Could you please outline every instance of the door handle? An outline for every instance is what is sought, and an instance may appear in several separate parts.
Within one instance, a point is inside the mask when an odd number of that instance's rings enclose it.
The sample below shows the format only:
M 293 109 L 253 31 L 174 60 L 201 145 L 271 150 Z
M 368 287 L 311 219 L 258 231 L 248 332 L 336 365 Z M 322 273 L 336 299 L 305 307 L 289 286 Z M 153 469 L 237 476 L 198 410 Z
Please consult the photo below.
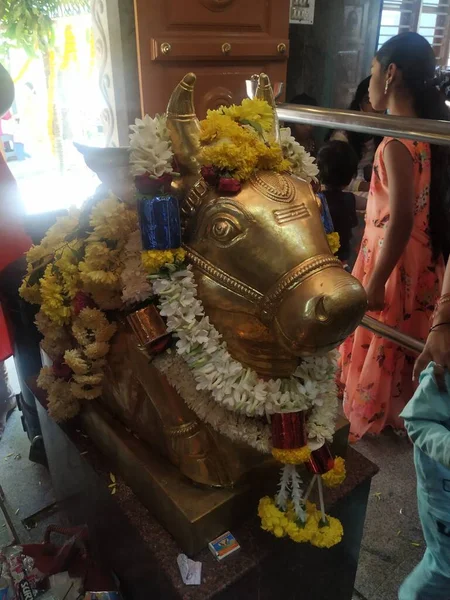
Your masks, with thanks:
M 168 55 L 171 51 L 171 44 L 167 42 L 165 42 L 161 44 L 160 48 L 163 55 Z
M 225 43 L 223 43 L 221 49 L 222 49 L 222 53 L 226 55 L 230 53 L 231 51 L 231 44 L 227 42 Z

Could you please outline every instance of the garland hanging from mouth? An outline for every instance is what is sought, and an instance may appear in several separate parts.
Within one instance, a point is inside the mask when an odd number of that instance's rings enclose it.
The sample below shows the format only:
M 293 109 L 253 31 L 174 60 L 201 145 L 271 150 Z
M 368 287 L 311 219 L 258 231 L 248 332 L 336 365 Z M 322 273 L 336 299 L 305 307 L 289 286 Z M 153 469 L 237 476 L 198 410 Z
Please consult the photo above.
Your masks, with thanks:
M 197 288 L 191 266 L 184 268 L 170 263 L 159 273 L 150 277 L 161 314 L 166 318 L 168 330 L 177 337 L 175 357 L 170 353 L 155 359 L 154 364 L 167 378 L 201 420 L 208 423 L 232 440 L 244 442 L 260 451 L 271 452 L 276 459 L 284 464 L 281 475 L 279 493 L 273 498 L 265 497 L 260 500 L 258 511 L 262 528 L 278 537 L 288 537 L 296 543 L 309 543 L 320 548 L 329 548 L 342 541 L 343 527 L 339 520 L 326 514 L 324 506 L 323 484 L 332 487 L 341 484 L 345 477 L 345 466 L 342 458 L 333 459 L 325 443 L 333 437 L 337 408 L 337 398 L 335 382 L 336 352 L 331 352 L 327 356 L 304 359 L 291 378 L 266 381 L 231 357 L 219 333 L 210 322 L 197 295 Z M 277 446 L 275 419 L 292 416 L 291 421 L 300 422 L 300 415 L 306 415 L 307 442 L 284 444 L 282 449 Z M 297 465 L 305 462 L 314 473 L 309 489 L 304 493 Z M 320 509 L 308 501 L 314 485 L 318 489 Z M 272 416 L 272 440 L 270 436 L 270 425 L 264 421 Z M 303 439 L 301 435 L 293 438 Z
M 207 390 L 217 404 L 228 410 L 251 417 L 265 417 L 278 412 L 295 411 L 310 411 L 307 424 L 308 439 L 313 447 L 317 447 L 332 439 L 337 411 L 337 399 L 335 377 L 337 353 L 331 352 L 325 356 L 303 359 L 292 377 L 266 381 L 231 357 L 219 333 L 210 322 L 198 297 L 192 267 L 181 270 L 168 269 L 165 276 L 161 273 L 151 277 L 154 293 L 158 296 L 160 313 L 167 319 L 168 331 L 177 335 L 176 351 L 186 362 L 193 374 L 199 391 Z

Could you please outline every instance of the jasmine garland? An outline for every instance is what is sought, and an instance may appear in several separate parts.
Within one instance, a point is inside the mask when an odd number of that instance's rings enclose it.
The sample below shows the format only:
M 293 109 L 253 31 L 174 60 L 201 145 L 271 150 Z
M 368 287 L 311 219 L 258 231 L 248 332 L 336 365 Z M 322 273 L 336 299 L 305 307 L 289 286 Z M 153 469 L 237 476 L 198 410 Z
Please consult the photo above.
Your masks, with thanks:
M 198 392 L 208 391 L 215 402 L 226 410 L 252 418 L 269 416 L 275 412 L 309 410 L 310 414 L 307 423 L 309 444 L 313 448 L 319 448 L 326 440 L 331 441 L 337 412 L 337 397 L 335 384 L 336 352 L 324 356 L 304 359 L 291 378 L 264 381 L 257 374 L 231 357 L 219 333 L 210 322 L 197 295 L 197 288 L 192 270 L 189 265 L 185 270 L 169 271 L 166 276 L 157 275 L 152 278 L 153 291 L 159 298 L 160 313 L 167 318 L 168 330 L 177 336 L 176 351 L 184 360 L 193 374 Z

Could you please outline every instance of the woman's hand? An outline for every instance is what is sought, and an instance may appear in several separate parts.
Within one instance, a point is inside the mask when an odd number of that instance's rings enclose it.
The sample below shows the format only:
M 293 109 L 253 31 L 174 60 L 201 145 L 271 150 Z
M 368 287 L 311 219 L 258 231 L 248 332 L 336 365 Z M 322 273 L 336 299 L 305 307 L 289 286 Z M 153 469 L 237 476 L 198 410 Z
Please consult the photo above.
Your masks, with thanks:
M 382 311 L 385 306 L 385 284 L 379 284 L 373 279 L 367 284 L 366 291 L 368 299 L 368 311 Z
M 449 324 L 438 327 L 430 332 L 423 351 L 416 361 L 413 373 L 413 380 L 418 380 L 420 373 L 428 366 L 429 362 L 433 361 L 438 365 L 444 368 L 450 369 L 450 324 Z

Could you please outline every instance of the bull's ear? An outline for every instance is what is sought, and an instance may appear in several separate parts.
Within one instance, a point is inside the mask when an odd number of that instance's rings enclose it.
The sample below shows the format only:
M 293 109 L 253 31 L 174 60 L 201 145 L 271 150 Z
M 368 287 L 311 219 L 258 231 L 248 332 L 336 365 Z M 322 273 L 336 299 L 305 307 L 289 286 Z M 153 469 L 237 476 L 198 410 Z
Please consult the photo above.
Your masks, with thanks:
M 259 77 L 258 84 L 256 91 L 256 98 L 267 101 L 272 108 L 273 112 L 273 123 L 271 133 L 272 138 L 278 143 L 280 143 L 280 134 L 279 123 L 276 108 L 275 100 L 273 90 L 269 78 L 265 73 L 261 73 Z
M 167 125 L 171 135 L 172 145 L 177 164 L 182 176 L 198 175 L 200 171 L 200 165 L 198 161 L 200 124 L 195 113 L 193 98 L 194 88 L 196 77 L 194 73 L 188 73 L 177 86 L 173 92 L 169 101 L 167 109 Z

